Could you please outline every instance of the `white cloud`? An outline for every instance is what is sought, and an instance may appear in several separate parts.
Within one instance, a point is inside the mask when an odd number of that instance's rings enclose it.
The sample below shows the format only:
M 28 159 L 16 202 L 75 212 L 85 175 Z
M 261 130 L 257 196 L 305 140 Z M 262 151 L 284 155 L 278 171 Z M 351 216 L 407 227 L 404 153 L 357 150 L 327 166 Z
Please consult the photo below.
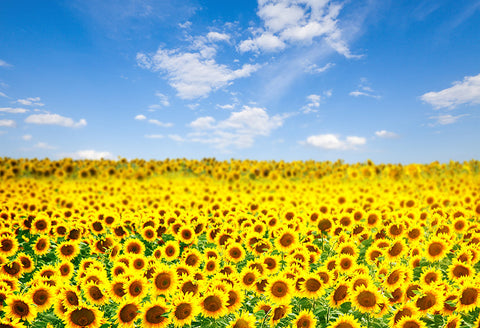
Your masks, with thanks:
M 431 119 L 435 120 L 435 124 L 431 124 L 431 126 L 440 125 L 447 125 L 452 124 L 457 122 L 461 117 L 468 116 L 468 114 L 464 114 L 455 116 L 449 115 L 451 114 L 447 114 L 445 115 L 441 115 L 428 117 Z
M 306 72 L 311 73 L 311 74 L 322 73 L 335 66 L 335 64 L 333 63 L 327 63 L 327 64 L 321 67 L 319 67 L 315 64 L 308 65 L 305 69 Z
M 21 108 L 3 107 L 4 108 L 0 108 L 0 112 L 3 112 L 17 114 L 25 113 L 29 111 L 28 109 Z
M 158 120 L 154 119 L 152 119 L 148 120 L 149 123 L 162 127 L 172 127 L 173 125 L 173 123 L 168 123 L 162 122 Z
M 149 134 L 151 135 L 146 135 L 143 137 L 150 139 L 159 139 L 164 138 L 164 136 L 159 134 Z
M 103 158 L 104 159 L 113 159 L 113 155 L 110 152 L 106 151 L 99 151 L 93 150 L 89 149 L 91 150 L 80 150 L 74 153 L 68 154 L 67 153 L 65 157 L 70 157 L 73 159 L 83 159 L 98 160 Z
M 306 114 L 309 113 L 314 112 L 318 112 L 318 108 L 320 107 L 320 103 L 322 99 L 322 97 L 330 97 L 332 94 L 332 90 L 328 90 L 323 92 L 323 96 L 321 95 L 315 94 L 311 94 L 305 98 L 309 101 L 306 105 L 302 107 L 302 112 Z
M 87 125 L 87 121 L 84 119 L 80 119 L 77 123 L 71 118 L 60 116 L 62 115 L 47 113 L 49 114 L 35 114 L 28 116 L 25 120 L 26 123 L 36 124 L 43 125 L 57 125 L 65 127 L 75 127 L 73 128 L 83 127 Z
M 230 104 L 220 105 L 218 104 L 216 105 L 218 108 L 231 110 L 235 108 L 235 104 Z
M 239 148 L 245 148 L 253 146 L 256 136 L 268 136 L 274 130 L 282 126 L 284 121 L 289 115 L 279 115 L 269 116 L 264 108 L 244 106 L 242 110 L 236 112 L 232 112 L 227 119 L 217 122 L 214 118 L 209 116 L 198 118 L 189 125 L 195 129 L 195 132 L 189 134 L 189 141 L 211 144 L 218 148 L 224 149 L 231 146 Z
M 0 92 L 0 93 L 0 97 L 10 98 L 5 94 L 6 93 Z
M 421 96 L 421 100 L 431 105 L 436 109 L 444 108 L 453 109 L 464 104 L 475 105 L 480 104 L 480 74 L 473 76 L 468 76 L 464 77 L 463 81 L 458 81 L 454 82 L 452 87 L 436 92 L 428 92 Z
M 238 49 L 241 52 L 246 52 L 251 51 L 256 52 L 261 51 L 270 52 L 274 52 L 285 48 L 286 44 L 278 37 L 270 33 L 264 33 L 259 36 L 253 39 L 248 39 L 243 41 L 239 44 Z
M 395 133 L 390 131 L 384 130 L 379 130 L 381 131 L 376 131 L 375 134 L 377 137 L 384 138 L 397 138 L 398 136 L 399 135 Z
M 33 147 L 43 149 L 56 149 L 56 147 L 50 145 L 44 142 L 39 142 Z
M 23 135 L 22 138 L 23 140 L 28 141 L 32 139 L 32 135 L 26 134 L 28 135 Z
M 366 78 L 362 78 L 360 79 L 361 81 L 359 85 L 358 84 L 358 89 L 351 92 L 348 94 L 351 96 L 357 97 L 362 96 L 369 97 L 377 99 L 380 99 L 381 97 L 375 93 L 375 91 L 371 88 L 367 79 Z
M 332 150 L 342 150 L 355 149 L 355 146 L 360 146 L 366 144 L 366 138 L 362 137 L 354 136 L 347 136 L 345 140 L 341 140 L 338 135 L 330 134 L 324 134 L 320 135 L 315 135 L 307 137 L 306 143 L 312 146 L 325 149 Z
M 343 5 L 326 0 L 258 0 L 258 9 L 257 14 L 263 21 L 263 28 L 259 30 L 253 30 L 256 35 L 253 39 L 247 39 L 240 43 L 239 48 L 240 52 L 253 51 L 276 51 L 281 50 L 286 47 L 287 43 L 294 43 L 303 42 L 310 43 L 316 38 L 323 38 L 331 48 L 348 58 L 359 57 L 351 54 L 346 43 L 343 38 L 342 31 L 338 25 L 338 17 Z
M 167 50 L 161 48 L 153 55 L 137 54 L 137 62 L 140 67 L 155 71 L 161 71 L 166 73 L 170 85 L 177 90 L 177 95 L 183 99 L 192 99 L 202 97 L 207 95 L 211 92 L 230 84 L 235 80 L 241 78 L 248 77 L 259 68 L 259 65 L 244 64 L 241 68 L 234 70 L 230 69 L 225 65 L 219 64 L 212 58 L 206 57 L 198 52 L 182 52 L 178 50 Z
M 5 119 L 1 119 L 0 122 L 0 127 L 16 127 L 16 122 L 13 120 Z
M 207 35 L 207 39 L 212 42 L 223 41 L 228 41 L 230 40 L 230 36 L 228 34 L 216 32 L 209 32 Z
M 181 137 L 181 136 L 174 134 L 169 134 L 168 137 L 172 140 L 179 142 L 181 142 L 185 141 L 184 138 Z
M 17 99 L 16 102 L 21 104 L 25 106 L 44 106 L 44 104 L 40 102 L 40 97 L 28 97 L 30 98 L 22 99 Z
M 8 63 L 3 60 L 0 59 L 0 67 L 11 67 L 12 65 Z
M 140 115 L 136 115 L 134 119 L 137 120 L 145 120 L 146 118 L 146 116 L 142 114 L 138 114 Z
M 164 95 L 164 94 L 157 91 L 155 94 L 159 99 L 161 105 L 166 107 L 170 106 L 170 102 L 169 101 L 168 96 Z

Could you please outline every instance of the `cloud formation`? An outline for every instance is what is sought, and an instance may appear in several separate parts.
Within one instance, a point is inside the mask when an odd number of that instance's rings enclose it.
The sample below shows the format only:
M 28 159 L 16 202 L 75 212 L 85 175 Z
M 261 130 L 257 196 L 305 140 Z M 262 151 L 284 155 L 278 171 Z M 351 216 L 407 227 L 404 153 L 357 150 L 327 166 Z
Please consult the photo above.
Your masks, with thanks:
M 0 107 L 0 112 L 4 112 L 14 114 L 20 114 L 28 112 L 30 110 L 23 108 L 18 108 L 6 107 L 2 107 L 1 109 Z
M 473 76 L 468 76 L 464 77 L 463 81 L 458 81 L 454 82 L 452 87 L 436 92 L 429 92 L 424 94 L 420 97 L 422 101 L 431 105 L 436 109 L 446 108 L 447 109 L 453 109 L 461 105 L 467 104 L 470 105 L 476 105 L 480 104 L 480 74 Z
M 6 119 L 0 119 L 0 127 L 16 127 L 16 122 L 14 120 Z
M 65 127 L 69 127 L 76 128 L 83 127 L 87 125 L 87 121 L 84 119 L 80 119 L 79 121 L 75 122 L 72 118 L 64 117 L 58 114 L 53 114 L 50 113 L 46 114 L 35 114 L 28 116 L 25 120 L 26 124 L 27 123 L 42 125 L 56 125 Z
M 347 136 L 343 141 L 338 135 L 332 134 L 323 134 L 319 135 L 314 135 L 307 137 L 306 144 L 319 148 L 330 150 L 345 150 L 354 149 L 358 146 L 365 145 L 366 143 L 366 138 L 362 137 L 354 136 Z
M 86 150 L 80 150 L 76 152 L 68 154 L 65 155 L 67 156 L 61 156 L 64 157 L 70 157 L 73 159 L 82 159 L 99 160 L 103 158 L 104 159 L 114 159 L 114 157 L 111 152 L 105 151 L 98 151 L 90 149 Z
M 395 133 L 390 131 L 384 130 L 379 130 L 381 131 L 376 131 L 375 134 L 377 137 L 384 138 L 397 138 L 398 136 L 399 135 Z
M 21 104 L 25 106 L 44 106 L 44 104 L 40 102 L 40 97 L 28 97 L 30 98 L 22 99 L 17 99 L 16 102 Z

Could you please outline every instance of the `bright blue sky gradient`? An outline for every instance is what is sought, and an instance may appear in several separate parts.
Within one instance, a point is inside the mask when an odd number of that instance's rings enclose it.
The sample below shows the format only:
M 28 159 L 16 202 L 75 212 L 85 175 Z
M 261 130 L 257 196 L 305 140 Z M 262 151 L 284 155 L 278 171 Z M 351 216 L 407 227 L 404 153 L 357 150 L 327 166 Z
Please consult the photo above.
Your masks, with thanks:
M 5 0 L 0 2 L 0 156 L 18 157 L 129 158 L 245 158 L 267 160 L 344 160 L 348 162 L 366 161 L 402 163 L 480 159 L 480 1 L 415 0 L 411 1 L 365 0 L 348 1 L 304 0 L 215 1 L 93 0 L 48 1 Z

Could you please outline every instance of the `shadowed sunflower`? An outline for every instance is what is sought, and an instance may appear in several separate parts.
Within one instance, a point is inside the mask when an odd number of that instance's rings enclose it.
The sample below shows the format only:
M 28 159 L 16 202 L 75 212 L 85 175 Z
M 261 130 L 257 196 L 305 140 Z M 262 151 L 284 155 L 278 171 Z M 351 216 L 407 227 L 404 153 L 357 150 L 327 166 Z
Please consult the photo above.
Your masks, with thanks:
M 327 327 L 330 328 L 361 328 L 361 324 L 357 321 L 353 315 L 344 315 L 339 317 Z
M 127 278 L 125 277 L 119 276 L 121 277 L 114 277 L 110 283 L 109 295 L 112 300 L 117 303 L 122 301 L 124 296 L 127 294 L 126 289 Z
M 246 313 L 242 312 L 232 321 L 231 321 L 227 327 L 228 328 L 255 328 L 255 318 L 253 315 Z
M 336 283 L 334 288 L 330 295 L 329 299 L 330 303 L 330 306 L 337 308 L 342 304 L 348 301 L 349 301 L 350 297 L 349 292 L 351 292 L 350 287 L 349 289 L 349 284 L 345 279 L 341 279 L 336 282 Z
M 228 297 L 225 293 L 217 290 L 212 290 L 204 293 L 200 300 L 199 304 L 200 310 L 203 315 L 207 317 L 218 318 L 226 314 L 228 311 L 227 307 Z
M 151 328 L 164 328 L 169 324 L 171 320 L 168 316 L 169 308 L 162 299 L 160 299 L 155 301 L 147 303 L 143 306 L 140 312 L 142 313 L 142 327 Z
M 444 298 L 442 291 L 434 286 L 425 285 L 420 289 L 421 293 L 416 296 L 414 300 L 416 308 L 422 313 L 428 313 L 426 312 L 432 313 L 435 311 L 439 311 L 443 308 Z
M 292 312 L 292 309 L 290 305 L 286 304 L 281 304 L 283 305 L 278 305 L 272 308 L 270 312 L 271 317 L 270 318 L 270 322 L 271 326 L 276 326 L 279 322 L 281 319 L 285 318 L 288 314 Z
M 417 312 L 416 308 L 414 307 L 410 304 L 403 304 L 397 309 L 393 312 L 393 315 L 390 321 L 390 325 L 391 327 L 395 327 L 398 322 L 404 317 L 413 317 Z
M 244 298 L 244 293 L 239 289 L 234 287 L 227 291 L 228 298 L 227 303 L 227 308 L 229 313 L 233 313 L 238 310 L 241 306 Z
M 22 266 L 22 271 L 25 273 L 29 273 L 35 270 L 35 267 L 34 262 L 31 256 L 27 254 L 23 253 L 19 253 L 18 255 L 17 253 L 17 258 L 20 262 Z M 1 254 L 1 250 L 0 252 Z
M 9 276 L 13 278 L 17 278 L 17 279 L 23 274 L 21 262 L 18 260 L 14 260 L 12 261 L 8 261 L 5 263 L 1 265 L 1 273 L 2 273 Z
M 457 328 L 461 327 L 462 321 L 462 319 L 460 315 L 451 315 L 446 318 L 446 323 L 444 327 L 447 328 Z M 480 326 L 477 324 L 473 326 L 476 327 Z M 480 318 L 479 319 L 480 321 Z
M 397 322 L 396 327 L 401 328 L 425 328 L 427 327 L 425 323 L 421 320 L 420 319 L 420 315 L 416 315 L 409 317 L 410 316 L 405 316 L 403 317 Z
M 22 322 L 17 319 L 10 318 L 6 319 L 7 318 L 1 318 L 0 321 L 0 327 L 5 328 L 25 328 L 25 326 Z

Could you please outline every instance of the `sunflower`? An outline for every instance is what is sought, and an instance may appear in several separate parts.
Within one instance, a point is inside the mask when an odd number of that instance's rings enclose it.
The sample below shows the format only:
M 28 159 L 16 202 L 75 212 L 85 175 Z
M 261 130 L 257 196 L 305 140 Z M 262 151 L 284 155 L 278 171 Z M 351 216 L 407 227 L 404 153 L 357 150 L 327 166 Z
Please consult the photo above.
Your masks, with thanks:
M 202 254 L 197 250 L 195 249 L 189 249 L 183 254 L 183 258 L 184 264 L 190 267 L 195 269 L 199 267 L 201 263 Z
M 1 236 L 0 239 L 0 255 L 2 255 L 6 257 L 9 257 L 13 255 L 17 252 L 18 248 L 18 243 L 15 237 L 11 236 Z
M 286 304 L 283 304 L 272 307 L 271 312 L 270 322 L 271 326 L 276 326 L 279 322 L 282 319 L 292 312 L 292 309 L 290 305 Z
M 30 322 L 34 320 L 37 314 L 36 308 L 31 302 L 30 298 L 26 295 L 11 295 L 6 301 L 6 307 L 3 309 L 6 313 L 6 317 L 11 318 L 22 320 L 25 320 Z
M 276 245 L 278 249 L 284 252 L 287 252 L 291 250 L 297 246 L 298 240 L 298 233 L 291 229 L 285 229 L 282 231 L 280 231 L 275 241 L 275 245 Z
M 164 295 L 169 293 L 175 289 L 177 285 L 178 277 L 177 272 L 169 267 L 165 265 L 160 265 L 156 267 L 153 276 L 154 289 L 157 294 L 162 294 Z
M 50 246 L 50 239 L 46 237 L 39 237 L 35 243 L 33 248 L 35 255 L 40 256 L 45 254 L 49 252 Z
M 148 290 L 148 286 L 149 286 L 147 279 L 141 276 L 135 276 L 133 277 L 128 279 L 126 283 L 124 284 L 124 288 L 127 293 L 127 297 L 131 300 L 137 300 L 141 301 L 142 299 L 146 294 Z
M 374 285 L 369 287 L 360 287 L 353 291 L 351 296 L 351 300 L 353 304 L 360 312 L 365 313 L 370 313 L 374 314 L 380 311 L 378 304 L 382 302 L 382 296 Z
M 356 258 L 352 255 L 344 254 L 338 257 L 338 262 L 337 262 L 339 270 L 344 273 L 347 273 L 354 270 L 356 267 Z
M 200 280 L 195 279 L 195 277 L 191 275 L 182 275 L 179 279 L 178 285 L 181 292 L 185 294 L 190 293 L 194 295 L 197 295 L 202 285 Z
M 405 252 L 406 252 L 407 248 L 403 239 L 398 239 L 393 241 L 393 242 L 387 250 L 385 255 L 388 260 L 392 262 L 397 260 L 402 257 Z
M 25 328 L 25 326 L 22 322 L 17 319 L 9 318 L 8 319 L 0 318 L 0 327 L 5 328 Z
M 460 328 L 462 323 L 462 319 L 460 315 L 456 314 L 458 315 L 453 315 L 446 317 L 446 323 L 444 327 L 447 328 Z M 479 326 L 478 322 L 474 327 L 478 327 Z M 480 318 L 479 319 L 480 321 Z
M 82 289 L 85 291 L 85 296 L 89 303 L 91 303 L 97 305 L 101 305 L 105 304 L 108 300 L 108 294 L 105 290 L 105 286 L 103 284 L 99 284 L 93 281 L 92 281 L 85 284 Z
M 234 288 L 237 286 L 233 287 L 227 291 L 228 298 L 227 303 L 227 308 L 229 313 L 233 313 L 241 307 L 244 298 L 244 294 L 241 290 Z
M 254 268 L 244 267 L 240 273 L 238 275 L 241 285 L 245 290 L 250 290 L 254 289 L 255 285 L 255 282 L 259 279 L 261 275 L 258 271 L 258 270 Z
M 448 269 L 448 275 L 450 279 L 457 282 L 473 276 L 475 274 L 475 270 L 472 265 L 466 262 L 462 262 L 457 259 L 453 259 L 451 264 Z
M 230 322 L 227 328 L 255 328 L 255 316 L 252 315 L 247 313 L 242 312 L 236 316 L 236 318 Z
M 439 269 L 424 267 L 421 275 L 420 276 L 420 282 L 427 285 L 436 284 L 438 284 L 442 282 L 442 273 Z
M 219 269 L 219 260 L 218 260 L 215 258 L 210 258 L 206 260 L 203 270 L 208 275 L 215 275 Z
M 395 327 L 402 328 L 425 328 L 427 327 L 425 323 L 421 320 L 420 319 L 420 315 L 414 315 L 412 316 L 403 316 L 397 323 Z
M 78 291 L 72 286 L 66 286 L 68 287 L 63 287 L 60 291 L 58 300 L 59 299 L 60 299 L 65 309 L 72 309 L 78 306 L 79 306 L 80 300 L 80 296 L 79 298 Z
M 65 313 L 65 317 L 64 321 L 66 322 L 66 328 L 98 328 L 102 325 L 103 321 L 103 313 L 95 307 L 86 305 L 80 305 L 70 309 Z
M 436 236 L 431 238 L 427 243 L 426 241 L 426 246 L 424 251 L 424 255 L 429 261 L 434 262 L 439 260 L 443 258 L 449 250 L 449 246 L 445 240 Z
M 226 248 L 224 255 L 225 259 L 230 262 L 237 263 L 241 261 L 245 258 L 245 251 L 242 245 L 238 243 L 229 243 Z
M 45 234 L 49 232 L 50 230 L 51 225 L 50 220 L 45 214 L 41 213 L 42 214 L 38 216 L 33 220 L 31 228 L 31 233 L 34 234 Z
M 4 274 L 17 279 L 23 274 L 21 262 L 18 260 L 12 260 L 14 261 L 9 261 L 1 265 L 1 272 Z
M 131 239 L 125 242 L 124 247 L 124 249 L 125 253 L 130 254 L 144 254 L 145 250 L 145 246 L 141 240 L 134 238 Z
M 469 312 L 473 310 L 480 305 L 480 289 L 477 284 L 472 280 L 470 279 L 463 282 L 462 285 L 458 291 L 457 311 L 464 312 Z
M 132 255 L 131 258 L 130 265 L 131 263 L 131 268 L 133 268 L 135 272 L 139 273 L 143 271 L 145 268 L 147 264 L 147 259 L 141 254 L 139 255 Z
M 176 327 L 182 327 L 186 325 L 190 325 L 193 319 L 197 314 L 199 310 L 197 305 L 198 301 L 190 292 L 186 294 L 179 294 L 172 299 L 172 308 L 171 317 L 172 321 Z
M 393 315 L 390 321 L 390 325 L 391 327 L 395 327 L 398 322 L 404 317 L 412 317 L 417 314 L 417 312 L 416 308 L 412 306 L 413 305 L 407 303 L 402 305 L 393 312 Z
M 289 304 L 294 290 L 293 284 L 292 284 L 291 280 L 281 276 L 278 276 L 270 278 L 265 289 L 265 291 L 270 300 L 274 301 L 278 304 Z
M 142 327 L 151 328 L 164 328 L 170 323 L 171 319 L 167 315 L 169 309 L 164 300 L 160 299 L 158 300 L 149 302 L 142 306 L 141 312 L 142 314 Z
M 324 288 L 322 280 L 318 275 L 313 273 L 310 273 L 305 276 L 302 276 L 303 282 L 301 282 L 301 291 L 303 295 L 307 297 L 312 299 L 320 297 L 324 292 Z
M 185 227 L 180 228 L 177 234 L 178 240 L 186 244 L 190 244 L 195 243 L 196 239 L 196 235 L 194 231 L 191 227 L 187 226 L 183 226 Z
M 316 327 L 316 323 L 317 321 L 315 318 L 314 314 L 309 310 L 304 310 L 300 311 L 297 317 L 294 321 L 293 323 L 293 327 L 300 328 L 312 328 Z
M 327 327 L 329 328 L 361 328 L 361 324 L 357 321 L 353 315 L 343 315 L 341 316 L 340 316 L 333 322 Z
M 144 240 L 151 242 L 155 240 L 157 237 L 155 229 L 149 226 L 147 226 L 142 229 L 141 234 Z
M 421 289 L 419 294 L 415 297 L 414 301 L 417 308 L 421 313 L 428 313 L 426 312 L 432 313 L 435 311 L 439 311 L 443 308 L 444 298 L 442 291 L 438 290 L 435 286 L 424 285 Z
M 200 310 L 203 315 L 207 317 L 218 318 L 224 315 L 228 312 L 227 306 L 228 298 L 226 294 L 215 289 L 213 289 L 204 293 L 200 300 L 199 304 Z
M 20 253 L 16 255 L 16 257 L 20 262 L 22 266 L 22 271 L 25 273 L 29 273 L 35 270 L 35 267 L 34 262 L 31 256 L 27 254 L 23 253 Z
M 74 265 L 70 262 L 60 262 L 57 266 L 58 273 L 61 275 L 59 276 L 62 280 L 66 281 L 70 280 L 74 273 Z
M 137 305 L 135 301 L 123 301 L 118 307 L 116 318 L 116 322 L 118 322 L 119 326 L 124 327 L 133 327 L 135 326 L 134 322 L 138 319 L 139 311 L 140 310 L 139 305 Z
M 54 293 L 52 288 L 43 283 L 33 286 L 32 286 L 30 290 L 27 294 L 32 303 L 36 305 L 36 309 L 38 312 L 42 312 L 48 309 L 53 303 L 54 297 Z
M 57 246 L 56 251 L 57 256 L 62 260 L 67 261 L 72 261 L 80 252 L 79 246 L 78 246 L 77 242 L 71 241 L 64 241 Z
M 345 279 L 341 278 L 340 279 L 336 281 L 334 288 L 330 295 L 329 302 L 330 300 L 330 306 L 336 308 L 340 306 L 342 304 L 348 301 L 350 301 L 350 294 L 349 296 L 350 289 L 349 284 Z
M 162 254 L 164 259 L 168 261 L 172 261 L 176 259 L 179 255 L 180 251 L 179 245 L 177 241 L 167 241 L 164 246 L 164 250 Z
M 366 262 L 370 265 L 376 265 L 380 259 L 384 254 L 383 250 L 381 248 L 373 246 L 374 247 L 369 247 L 365 255 Z
M 126 288 L 127 278 L 121 276 L 119 277 L 115 277 L 110 281 L 109 295 L 112 300 L 117 303 L 122 301 L 124 296 L 127 294 Z

